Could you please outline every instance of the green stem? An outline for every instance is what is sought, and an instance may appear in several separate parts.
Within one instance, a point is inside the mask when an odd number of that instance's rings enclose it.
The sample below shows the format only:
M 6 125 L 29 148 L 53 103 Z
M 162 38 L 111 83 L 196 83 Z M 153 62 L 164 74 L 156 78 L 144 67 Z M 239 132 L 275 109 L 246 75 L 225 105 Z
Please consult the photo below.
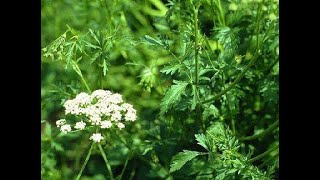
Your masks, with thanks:
M 86 81 L 82 75 L 81 76 L 80 75 L 81 79 L 85 86 L 88 92 L 91 93 L 91 90 L 88 85 Z
M 199 91 L 198 87 L 199 83 L 199 61 L 198 56 L 199 50 L 198 43 L 199 45 L 198 30 L 198 11 L 200 6 L 200 2 L 194 9 L 194 25 L 195 43 L 194 51 L 195 57 L 195 83 L 194 87 L 195 89 L 196 103 L 197 119 L 199 119 L 201 129 L 204 131 L 204 124 L 201 117 L 201 105 L 199 105 Z
M 275 159 L 279 158 L 279 151 L 277 151 L 275 155 L 265 160 L 262 164 L 257 167 L 260 168 L 261 168 L 265 166 L 270 162 L 272 161 L 273 163 L 275 160 Z
M 231 108 L 230 99 L 230 94 L 226 94 L 226 100 L 228 104 L 228 113 L 230 114 L 230 118 L 232 127 L 232 131 L 234 136 L 236 135 L 235 124 L 234 118 L 233 117 L 233 113 Z M 225 73 L 222 74 L 222 80 L 224 88 L 225 86 Z
M 220 12 L 220 20 L 223 22 L 220 22 L 224 27 L 226 23 L 225 22 L 224 12 L 222 7 L 221 2 L 220 0 L 217 0 L 218 5 L 217 3 L 217 5 Z
M 254 55 L 251 61 L 250 62 L 243 70 L 233 82 L 226 88 L 221 91 L 215 96 L 207 100 L 205 100 L 201 102 L 202 104 L 217 100 L 219 98 L 230 90 L 244 77 L 246 73 L 250 68 L 250 67 L 254 65 L 257 60 L 259 56 L 261 43 L 259 41 L 260 23 L 259 14 L 257 11 L 257 16 L 256 20 L 257 22 L 256 31 L 257 37 L 256 46 L 256 50 Z M 260 7 L 260 5 L 258 8 L 259 11 Z M 266 37 L 266 34 L 263 36 Z M 264 38 L 263 39 L 264 41 Z
M 109 173 L 111 180 L 114 180 L 113 174 L 111 168 L 111 167 L 104 151 L 103 150 L 103 149 L 100 143 L 98 143 L 98 146 L 102 156 L 103 156 L 104 161 L 105 161 L 107 169 Z
M 257 156 L 249 160 L 250 164 L 251 163 L 264 157 L 270 153 L 271 152 L 279 148 L 279 145 L 277 145 L 272 148 Z
M 119 180 L 121 180 L 126 168 L 129 158 L 129 155 L 126 160 L 123 168 L 119 177 Z
M 77 62 L 73 61 L 72 60 L 72 64 L 73 68 L 80 77 L 88 92 L 91 93 L 91 91 L 87 83 L 82 74 L 81 70 L 78 65 Z
M 215 96 L 209 99 L 205 100 L 200 103 L 204 104 L 212 101 L 214 101 L 218 99 L 230 90 L 243 78 L 246 73 L 250 68 L 255 63 L 258 58 L 258 50 L 257 50 L 253 58 L 250 62 L 238 76 L 229 86 L 225 88 L 221 91 Z
M 232 129 L 234 136 L 236 136 L 235 122 L 234 118 L 232 117 L 234 116 L 231 117 Z
M 265 130 L 262 132 L 258 134 L 246 137 L 239 138 L 241 139 L 239 140 L 245 141 L 257 139 L 257 138 L 262 137 L 270 133 L 275 129 L 277 128 L 279 124 L 279 120 L 278 120 L 271 125 Z
M 199 79 L 198 74 L 199 70 L 198 53 L 198 8 L 197 6 L 194 10 L 194 27 L 195 41 L 195 45 L 194 49 L 195 53 L 195 84 L 198 85 L 198 80 L 199 82 L 198 77 Z
M 84 162 L 84 164 L 83 164 L 79 173 L 77 176 L 76 180 L 79 180 L 86 165 L 91 155 L 92 150 L 94 146 L 94 142 L 93 142 L 90 147 L 89 151 Z
M 157 164 L 149 160 L 147 160 L 144 156 L 140 156 L 139 154 L 138 158 L 147 164 L 148 164 L 152 167 L 156 167 L 158 165 L 162 167 L 166 170 L 167 174 L 168 175 L 170 179 L 174 179 L 173 178 L 168 169 L 164 167 L 159 163 L 160 164 Z M 127 142 L 120 134 L 116 133 L 116 134 L 119 138 L 122 143 L 131 151 L 132 151 L 130 147 Z

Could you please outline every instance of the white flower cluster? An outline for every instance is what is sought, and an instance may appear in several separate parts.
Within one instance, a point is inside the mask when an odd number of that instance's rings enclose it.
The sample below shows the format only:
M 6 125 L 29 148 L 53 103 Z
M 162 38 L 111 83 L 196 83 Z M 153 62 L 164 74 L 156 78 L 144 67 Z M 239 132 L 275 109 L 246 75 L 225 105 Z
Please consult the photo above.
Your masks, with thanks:
M 95 141 L 95 142 L 99 142 L 103 139 L 104 139 L 102 135 L 100 134 L 102 133 L 95 133 L 88 139 Z
M 102 129 L 111 128 L 114 124 L 117 128 L 121 129 L 125 128 L 124 122 L 129 121 L 135 121 L 137 117 L 136 115 L 136 111 L 131 104 L 125 103 L 123 102 L 122 95 L 106 90 L 96 90 L 90 95 L 83 92 L 77 95 L 74 99 L 66 101 L 64 104 L 65 110 L 65 114 L 70 114 L 81 117 L 83 120 L 76 122 L 74 128 L 78 130 L 84 130 L 87 124 L 83 121 L 85 121 L 93 126 L 96 126 Z M 61 119 L 56 122 L 57 125 L 63 133 L 71 132 L 71 125 L 66 124 L 66 119 Z M 96 142 L 100 142 L 103 138 L 100 133 L 91 135 L 90 139 Z

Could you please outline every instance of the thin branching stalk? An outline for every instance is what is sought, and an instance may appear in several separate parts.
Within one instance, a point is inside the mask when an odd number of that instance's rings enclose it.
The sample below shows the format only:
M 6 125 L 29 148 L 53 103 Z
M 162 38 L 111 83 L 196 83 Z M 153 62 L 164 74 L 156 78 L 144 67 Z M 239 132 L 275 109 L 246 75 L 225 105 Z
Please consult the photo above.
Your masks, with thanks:
M 82 74 L 81 70 L 76 62 L 73 62 L 73 68 L 80 77 L 88 92 L 91 93 L 91 90 L 88 85 Z
M 81 176 L 83 171 L 86 166 L 87 163 L 90 158 L 92 151 L 93 148 L 95 143 L 93 142 L 90 147 L 89 151 L 81 168 L 81 169 L 76 178 L 76 180 L 79 180 Z
M 277 145 L 272 148 L 257 156 L 249 160 L 250 163 L 251 161 L 251 163 L 260 159 L 264 157 L 270 153 L 271 152 L 279 148 L 279 145 Z
M 127 164 L 129 159 L 129 155 L 126 160 L 123 168 L 119 177 L 119 180 L 121 180 L 127 166 Z
M 198 52 L 199 54 L 198 49 L 199 51 L 198 46 L 199 41 L 198 36 L 198 12 L 199 6 L 195 8 L 194 9 L 194 26 L 195 42 L 194 50 L 195 56 L 195 84 L 198 85 L 199 81 L 199 67 Z
M 254 65 L 258 58 L 260 53 L 260 49 L 261 43 L 259 40 L 260 26 L 260 13 L 257 13 L 257 15 L 256 22 L 257 20 L 256 29 L 256 37 L 257 35 L 256 42 L 256 49 L 255 53 L 253 57 L 249 63 L 237 77 L 229 86 L 225 88 L 212 98 L 202 101 L 201 104 L 209 103 L 218 99 L 225 94 L 230 90 L 235 87 L 245 75 L 248 70 L 249 72 L 250 67 Z M 264 37 L 268 36 L 265 33 Z M 259 5 L 258 10 L 260 10 L 260 6 Z M 262 38 L 263 40 L 265 39 L 263 38 Z
M 239 138 L 241 139 L 239 140 L 246 141 L 253 140 L 264 136 L 270 133 L 275 129 L 278 128 L 279 122 L 279 120 L 278 120 L 271 125 L 265 130 L 262 132 L 258 134 L 246 137 Z
M 103 149 L 100 143 L 98 143 L 98 146 L 102 156 L 106 164 L 107 169 L 109 173 L 110 177 L 111 180 L 114 180 L 114 178 L 111 167 L 104 151 L 103 150 Z
M 197 118 L 200 123 L 200 126 L 203 131 L 204 131 L 204 124 L 201 117 L 201 106 L 199 100 L 199 91 L 198 87 L 199 83 L 199 61 L 198 57 L 199 51 L 199 47 L 198 26 L 198 13 L 200 5 L 200 3 L 195 7 L 193 8 L 194 12 L 194 26 L 195 44 L 194 48 L 195 68 L 195 75 L 194 73 L 195 79 L 195 84 L 194 86 L 195 90 L 196 104 L 196 110 Z

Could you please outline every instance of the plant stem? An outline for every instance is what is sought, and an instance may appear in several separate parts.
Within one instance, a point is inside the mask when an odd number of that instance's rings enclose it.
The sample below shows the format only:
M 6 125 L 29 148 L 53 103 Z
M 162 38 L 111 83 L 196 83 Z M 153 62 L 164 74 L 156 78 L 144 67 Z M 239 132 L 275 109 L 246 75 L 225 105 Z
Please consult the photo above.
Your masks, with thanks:
M 201 117 L 201 106 L 199 103 L 199 91 L 198 87 L 199 83 L 199 63 L 198 56 L 199 50 L 198 45 L 199 41 L 198 34 L 198 11 L 200 6 L 200 2 L 194 9 L 194 25 L 195 43 L 194 51 L 195 57 L 195 82 L 194 89 L 195 87 L 196 105 L 196 109 L 197 119 L 199 120 L 201 129 L 204 131 L 204 124 Z
M 73 61 L 72 60 L 72 64 L 73 68 L 80 77 L 88 92 L 91 93 L 91 91 L 87 83 L 82 74 L 81 70 L 78 65 L 77 62 Z
M 91 91 L 86 81 L 82 75 L 81 76 L 80 75 L 81 79 L 85 86 L 88 92 L 91 93 Z
M 194 8 L 194 27 L 195 41 L 195 45 L 194 49 L 195 53 L 195 84 L 198 85 L 199 78 L 198 76 L 199 70 L 198 53 L 198 7 Z
M 102 147 L 100 143 L 98 143 L 98 146 L 102 156 L 103 156 L 103 158 L 106 164 L 107 169 L 109 173 L 111 180 L 114 180 L 113 174 L 111 168 L 111 167 L 106 156 L 105 152 L 104 152 Z
M 249 160 L 250 163 L 251 161 L 251 163 L 264 157 L 270 153 L 271 152 L 279 148 L 279 145 L 276 145 L 276 146 L 272 148 L 257 156 Z
M 224 12 L 222 7 L 221 2 L 222 1 L 218 0 L 217 1 L 218 4 L 217 5 L 220 12 L 219 16 L 220 14 L 220 18 L 221 22 L 220 22 L 224 27 L 226 23 L 225 22 Z
M 90 147 L 89 151 L 84 162 L 84 164 L 83 164 L 79 173 L 77 176 L 76 180 L 79 180 L 86 165 L 91 155 L 92 150 L 94 146 L 94 142 L 93 142 Z
M 260 23 L 259 14 L 257 11 L 257 17 L 256 19 L 257 23 L 256 28 L 256 34 L 257 38 L 256 43 L 256 50 L 254 55 L 251 61 L 250 62 L 237 77 L 229 86 L 221 91 L 215 96 L 209 99 L 205 100 L 201 102 L 202 104 L 217 100 L 219 98 L 230 90 L 244 77 L 245 73 L 249 70 L 251 66 L 253 66 L 256 61 L 257 60 L 259 56 L 261 43 L 259 41 Z M 259 5 L 258 10 L 260 10 L 260 6 Z M 266 34 L 263 36 L 266 37 Z M 264 38 L 263 39 L 264 41 Z
M 257 50 L 253 58 L 250 62 L 238 76 L 229 86 L 225 88 L 221 91 L 215 96 L 209 99 L 205 100 L 201 102 L 203 104 L 213 101 L 217 100 L 219 98 L 230 90 L 243 78 L 245 74 L 255 62 L 257 60 L 259 52 Z
M 148 160 L 143 156 L 140 156 L 139 154 L 138 159 L 139 159 L 146 163 L 147 164 L 148 164 L 152 167 L 156 167 L 158 165 L 164 168 L 166 171 L 169 177 L 169 179 L 173 179 L 173 178 L 168 169 L 164 167 L 159 163 L 157 164 L 152 161 Z M 127 142 L 121 135 L 116 133 L 116 134 L 119 138 L 122 143 L 131 151 L 133 151 L 130 148 L 130 147 Z
M 236 136 L 235 122 L 234 118 L 232 117 L 234 116 L 231 117 L 232 129 L 234 136 Z
M 121 180 L 126 168 L 129 158 L 129 155 L 126 160 L 123 168 L 119 177 L 119 180 Z
M 245 141 L 257 139 L 257 138 L 262 137 L 268 134 L 278 127 L 279 123 L 279 120 L 278 120 L 275 122 L 267 128 L 267 129 L 262 132 L 258 134 L 246 137 L 244 137 L 240 138 L 240 140 Z

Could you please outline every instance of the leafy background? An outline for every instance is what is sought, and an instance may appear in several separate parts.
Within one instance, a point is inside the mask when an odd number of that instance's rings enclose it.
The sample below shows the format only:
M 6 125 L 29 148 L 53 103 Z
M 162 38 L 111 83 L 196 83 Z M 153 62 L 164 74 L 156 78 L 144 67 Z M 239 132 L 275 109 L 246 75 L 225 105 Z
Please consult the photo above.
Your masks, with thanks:
M 61 134 L 55 125 L 55 121 L 64 117 L 63 103 L 80 92 L 88 91 L 80 76 L 85 79 L 90 89 L 109 89 L 120 94 L 138 110 L 138 120 L 123 131 L 110 130 L 103 145 L 111 165 L 115 176 L 122 174 L 122 179 L 272 179 L 278 179 L 278 146 L 278 104 L 279 51 L 278 28 L 278 2 L 273 0 L 203 0 L 199 1 L 167 0 L 93 0 L 42 0 L 41 42 L 43 53 L 41 67 L 41 117 L 42 144 L 41 149 L 41 179 L 74 179 L 79 171 L 90 145 L 90 134 L 81 133 Z M 109 179 L 108 175 L 98 149 L 93 149 L 93 153 L 83 174 L 82 179 Z M 231 86 L 230 90 L 220 94 Z

